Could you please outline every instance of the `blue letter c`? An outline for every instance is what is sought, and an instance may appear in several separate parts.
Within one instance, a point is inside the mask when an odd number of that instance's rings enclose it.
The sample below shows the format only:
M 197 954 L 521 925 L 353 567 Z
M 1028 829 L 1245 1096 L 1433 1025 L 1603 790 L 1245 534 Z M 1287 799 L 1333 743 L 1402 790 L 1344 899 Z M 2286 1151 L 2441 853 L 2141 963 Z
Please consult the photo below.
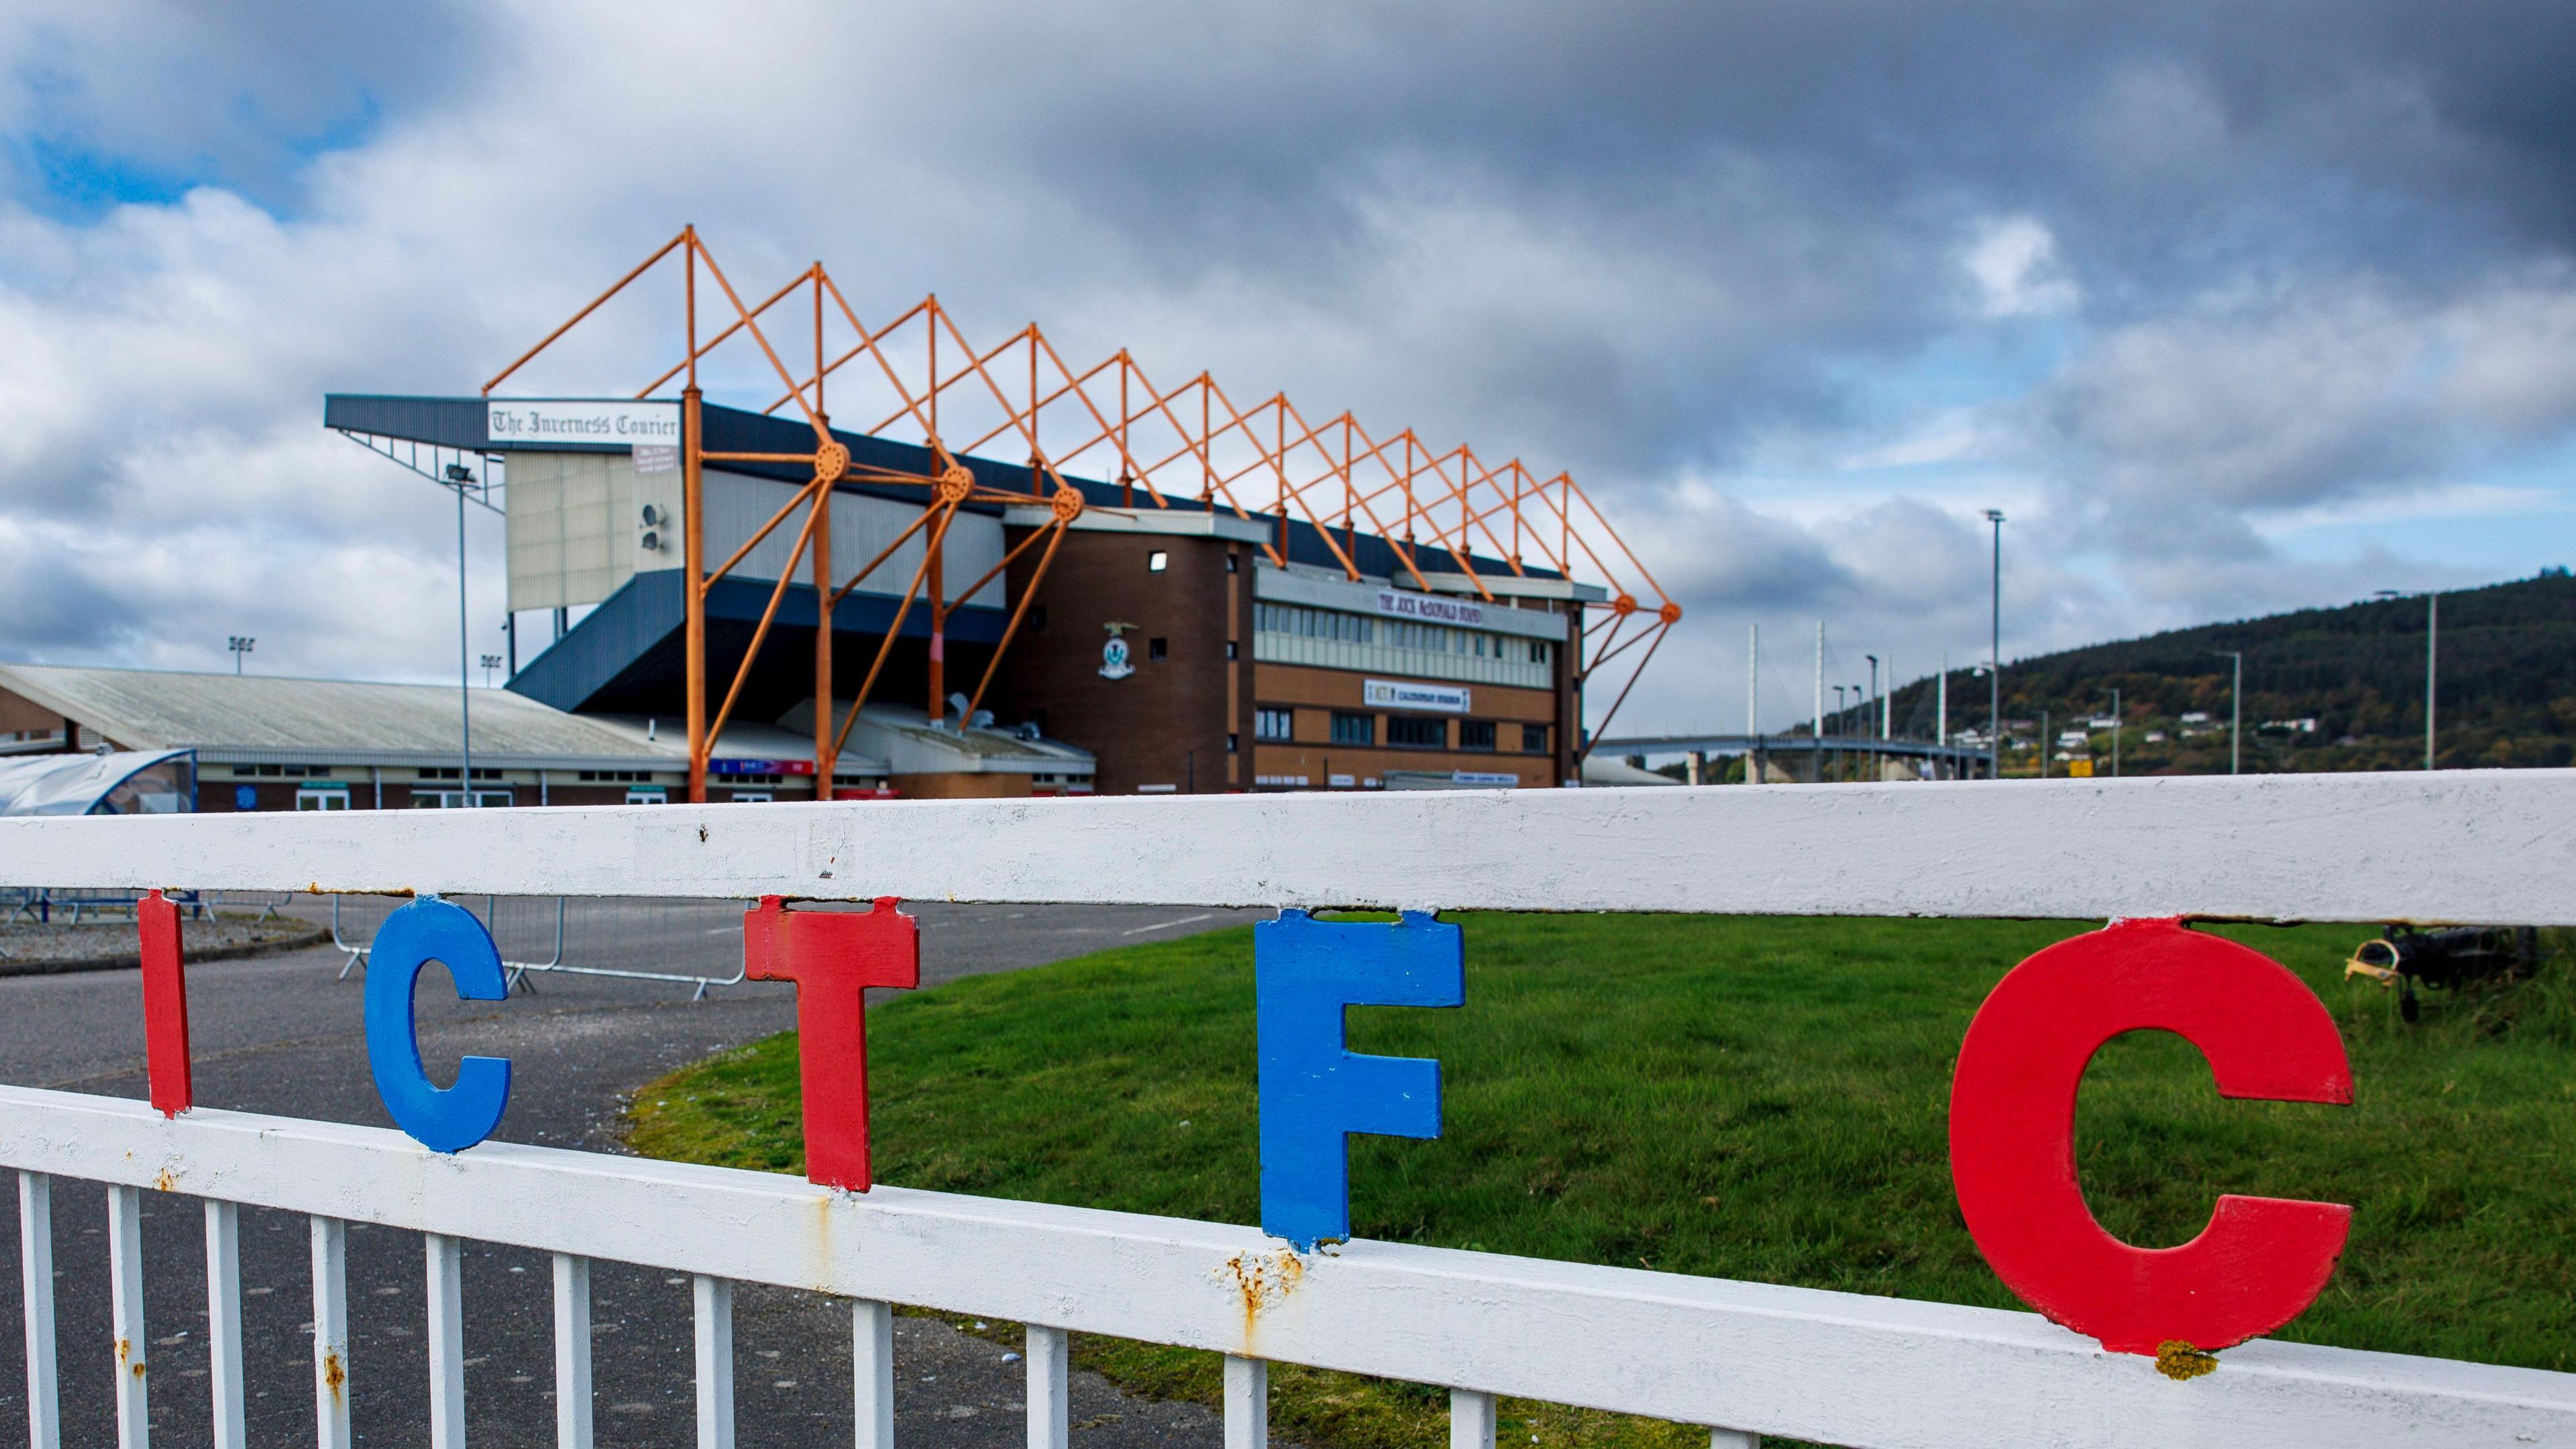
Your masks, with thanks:
M 463 1057 L 454 1087 L 440 1090 L 427 1078 L 417 1047 L 413 998 L 417 976 L 432 959 L 446 965 L 461 1000 L 504 1000 L 508 989 L 497 949 L 482 922 L 466 909 L 427 895 L 393 912 L 374 935 L 365 984 L 365 1028 L 371 1068 L 381 1099 L 398 1126 L 433 1151 L 454 1153 L 486 1139 L 506 1110 L 511 1064 L 507 1058 Z

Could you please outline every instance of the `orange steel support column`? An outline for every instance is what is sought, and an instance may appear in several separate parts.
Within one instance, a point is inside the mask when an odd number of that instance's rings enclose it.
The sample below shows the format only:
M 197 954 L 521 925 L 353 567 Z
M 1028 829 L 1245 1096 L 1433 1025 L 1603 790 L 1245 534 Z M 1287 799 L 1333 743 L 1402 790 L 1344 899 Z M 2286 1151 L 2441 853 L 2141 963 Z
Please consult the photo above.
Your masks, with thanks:
M 707 740 L 705 588 L 703 584 L 704 570 L 701 390 L 692 385 L 683 393 L 683 495 L 686 711 L 688 740 L 688 799 L 700 804 L 706 800 L 706 779 L 711 742 Z
M 935 535 L 926 542 L 930 552 L 927 561 L 926 596 L 929 607 L 930 628 L 927 671 L 928 683 L 928 716 L 934 722 L 944 718 L 944 628 L 947 612 L 944 578 L 944 537 Z
M 817 596 L 818 624 L 815 651 L 815 789 L 817 800 L 831 800 L 836 763 L 832 737 L 834 659 L 833 654 L 833 579 L 831 515 L 834 484 L 826 483 L 812 506 L 818 511 L 813 519 L 811 573 Z
M 814 506 L 818 510 L 812 534 L 812 575 L 817 597 L 817 634 L 815 652 L 815 799 L 825 801 L 833 799 L 837 757 L 832 734 L 834 668 L 832 507 L 838 479 L 826 481 Z M 812 268 L 815 417 L 818 434 L 827 441 L 831 437 L 828 413 L 824 409 L 825 362 L 823 301 L 825 274 L 819 259 Z M 828 465 L 827 450 L 818 448 L 818 470 Z

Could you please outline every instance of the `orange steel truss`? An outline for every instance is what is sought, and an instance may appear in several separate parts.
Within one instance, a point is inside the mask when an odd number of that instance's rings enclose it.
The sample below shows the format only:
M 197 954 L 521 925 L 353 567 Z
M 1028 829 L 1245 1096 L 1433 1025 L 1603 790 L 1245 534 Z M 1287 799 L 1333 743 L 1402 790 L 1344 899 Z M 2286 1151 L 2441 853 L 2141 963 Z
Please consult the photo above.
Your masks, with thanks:
M 686 648 L 691 800 L 703 800 L 711 747 L 735 706 L 798 564 L 809 554 L 823 617 L 916 533 L 927 533 L 925 555 L 847 713 L 833 726 L 831 628 L 817 629 L 815 762 L 818 794 L 828 799 L 833 765 L 915 602 L 924 598 L 931 625 L 929 715 L 943 718 L 945 619 L 1034 546 L 1040 557 L 967 708 L 980 704 L 1063 537 L 1087 503 L 1063 469 L 1114 467 L 1120 510 L 1168 508 L 1176 497 L 1273 525 L 1265 553 L 1284 566 L 1291 518 L 1313 525 L 1337 566 L 1358 581 L 1357 536 L 1364 531 L 1386 541 L 1404 578 L 1418 588 L 1492 600 L 1515 593 L 1531 562 L 1567 580 L 1587 572 L 1607 588 L 1572 660 L 1577 688 L 1621 656 L 1634 656 L 1600 729 L 1605 729 L 1682 612 L 1572 475 L 1483 458 L 1465 444 L 1435 449 L 1410 430 L 1373 434 L 1348 411 L 1316 419 L 1278 392 L 1243 407 L 1205 371 L 1163 388 L 1124 349 L 1081 370 L 1068 365 L 1034 322 L 979 350 L 933 294 L 871 329 L 818 261 L 754 304 L 745 304 L 693 226 L 687 227 L 485 384 L 485 395 L 676 251 L 684 262 L 685 356 L 635 393 L 642 399 L 681 379 Z M 700 363 L 739 336 L 755 344 L 780 390 L 764 413 L 792 406 L 815 433 L 811 453 L 719 453 L 700 446 Z M 804 515 L 791 556 L 713 721 L 705 711 L 705 605 L 710 589 L 800 509 Z M 812 479 L 718 567 L 704 568 L 702 468 L 709 461 L 810 465 Z M 923 514 L 846 582 L 831 582 L 828 496 L 839 481 L 924 490 Z M 958 509 L 969 502 L 1047 507 L 1051 519 L 960 594 L 945 591 L 940 544 Z M 923 475 L 859 465 L 833 436 L 824 404 L 827 381 L 874 418 L 864 434 L 925 445 L 937 470 Z M 1026 453 L 1029 484 L 1021 491 L 985 483 L 960 460 L 997 447 Z M 810 310 L 810 362 L 792 366 L 769 331 L 796 310 Z M 701 340 L 697 295 L 701 268 L 721 293 L 723 327 Z M 834 318 L 848 341 L 835 352 L 825 338 Z

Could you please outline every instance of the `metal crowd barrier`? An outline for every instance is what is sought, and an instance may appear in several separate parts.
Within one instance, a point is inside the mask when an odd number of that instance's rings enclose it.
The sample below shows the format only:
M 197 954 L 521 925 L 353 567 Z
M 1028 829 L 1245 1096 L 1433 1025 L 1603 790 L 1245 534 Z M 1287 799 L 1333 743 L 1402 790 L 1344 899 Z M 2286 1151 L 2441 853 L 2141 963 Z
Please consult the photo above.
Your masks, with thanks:
M 526 978 L 533 974 L 562 974 L 662 982 L 692 987 L 691 1001 L 704 1001 L 710 988 L 742 984 L 746 977 L 740 964 L 730 976 L 648 971 L 625 968 L 565 963 L 567 897 L 555 896 L 554 902 L 552 951 L 543 961 L 502 958 L 511 991 L 536 994 L 536 986 Z M 331 895 L 330 944 L 347 955 L 335 979 L 346 980 L 352 971 L 364 970 L 372 943 L 351 941 L 344 932 L 341 893 Z M 498 929 L 498 895 L 486 892 L 484 918 L 488 929 Z

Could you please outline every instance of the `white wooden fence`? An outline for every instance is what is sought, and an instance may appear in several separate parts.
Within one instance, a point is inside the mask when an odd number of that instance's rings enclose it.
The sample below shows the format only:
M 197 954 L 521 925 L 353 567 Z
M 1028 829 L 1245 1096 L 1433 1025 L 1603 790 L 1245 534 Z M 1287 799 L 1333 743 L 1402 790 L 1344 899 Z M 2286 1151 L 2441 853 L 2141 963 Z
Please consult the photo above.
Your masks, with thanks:
M 121 1434 L 139 1445 L 145 1420 L 139 1193 L 150 1188 L 206 1198 L 216 1442 L 243 1444 L 235 1214 L 242 1203 L 312 1215 L 317 1417 L 325 1449 L 348 1445 L 344 1224 L 356 1221 L 425 1232 L 433 1444 L 462 1444 L 466 1314 L 458 1293 L 463 1239 L 554 1253 L 559 1442 L 589 1443 L 588 1262 L 606 1258 L 695 1275 L 698 1442 L 731 1444 L 731 1284 L 751 1281 L 843 1295 L 854 1301 L 854 1415 L 860 1449 L 892 1446 L 890 1303 L 1027 1322 L 1031 1449 L 1065 1449 L 1067 1333 L 1100 1333 L 1224 1352 L 1226 1449 L 1262 1449 L 1268 1362 L 1292 1362 L 1451 1386 L 1453 1445 L 1490 1446 L 1496 1395 L 1521 1396 L 1709 1426 L 1717 1449 L 1773 1435 L 1888 1449 L 2222 1445 L 2252 1449 L 2576 1445 L 2576 1375 L 2262 1341 L 2227 1351 L 2218 1372 L 2182 1383 L 2028 1314 L 1364 1241 L 1301 1257 L 1251 1228 L 882 1187 L 859 1197 L 772 1175 L 494 1143 L 440 1156 L 396 1132 L 200 1109 L 166 1121 L 141 1102 L 0 1087 L 0 1164 L 20 1170 L 32 1439 L 50 1449 L 55 1383 L 49 1202 L 57 1177 L 107 1184 Z M 2576 924 L 2576 771 L 1196 799 L 938 802 L 0 821 L 0 881 L 73 886 L 808 897 L 1897 915 L 2103 917 L 2133 915 Z

